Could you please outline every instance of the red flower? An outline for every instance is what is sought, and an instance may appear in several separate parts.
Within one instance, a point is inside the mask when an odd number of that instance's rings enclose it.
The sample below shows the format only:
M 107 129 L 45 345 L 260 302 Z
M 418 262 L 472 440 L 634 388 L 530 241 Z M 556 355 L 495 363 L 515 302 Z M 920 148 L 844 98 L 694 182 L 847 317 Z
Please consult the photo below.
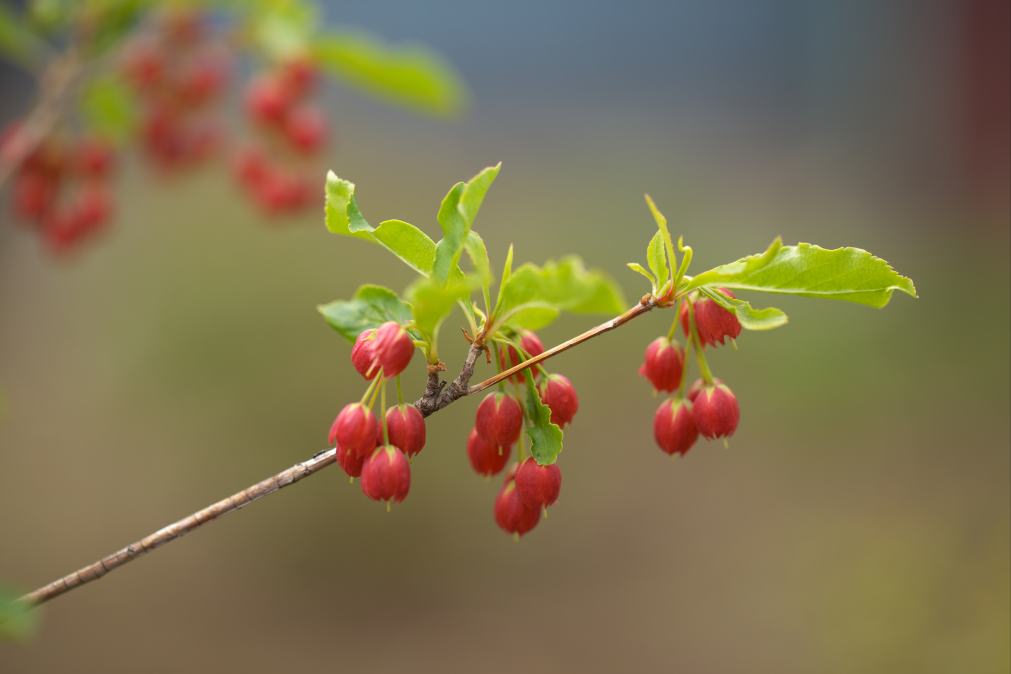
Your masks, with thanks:
M 501 447 L 483 438 L 476 429 L 472 429 L 469 435 L 467 443 L 467 454 L 474 471 L 481 475 L 490 476 L 499 473 L 508 461 L 512 450 L 509 446 Z
M 345 406 L 338 415 L 331 427 L 329 437 L 330 443 L 338 445 L 361 456 L 367 456 L 376 446 L 378 421 L 370 410 L 360 403 L 352 403 Z
M 724 343 L 727 338 L 735 339 L 740 333 L 741 325 L 734 313 L 722 307 L 710 298 L 703 298 L 692 303 L 695 316 L 695 324 L 701 343 L 705 346 L 713 346 Z M 686 335 L 691 340 L 691 332 L 687 301 L 681 305 L 680 316 L 682 327 Z M 728 290 L 722 289 L 718 291 L 730 298 L 736 297 Z
M 666 337 L 658 337 L 649 344 L 646 349 L 643 363 L 639 370 L 639 374 L 647 378 L 657 391 L 672 392 L 680 386 L 684 368 L 685 351 L 676 341 L 670 340 Z
M 523 414 L 522 409 L 515 398 L 501 393 L 491 393 L 486 396 L 477 409 L 475 423 L 475 428 L 485 441 L 501 447 L 508 447 L 514 444 L 519 438 L 522 428 Z
M 361 475 L 361 487 L 366 496 L 374 500 L 402 502 L 407 496 L 410 486 L 410 468 L 408 460 L 402 451 L 391 445 L 386 445 L 376 449 L 364 464 Z
M 682 399 L 668 399 L 661 403 L 654 416 L 654 437 L 661 450 L 670 455 L 677 454 L 684 455 L 693 446 L 697 439 L 698 432 L 692 410 L 692 402 Z
M 740 418 L 739 406 L 733 393 L 728 387 L 722 384 L 717 384 L 703 388 L 693 402 L 693 413 L 698 430 L 705 438 L 729 437 L 735 432 Z
M 522 536 L 534 528 L 539 523 L 541 511 L 539 507 L 530 507 L 522 500 L 513 480 L 507 480 L 497 497 L 494 506 L 494 516 L 498 526 L 507 532 L 518 536 Z
M 305 153 L 313 153 L 321 148 L 325 140 L 327 132 L 327 119 L 319 108 L 309 105 L 301 105 L 290 112 L 286 117 L 284 129 L 286 135 L 291 144 L 298 150 Z
M 355 368 L 365 379 L 370 380 L 375 378 L 379 371 L 379 367 L 375 351 L 375 329 L 368 329 L 361 332 L 356 339 L 351 352 L 351 359 Z
M 389 443 L 400 449 L 409 457 L 418 454 L 424 447 L 426 440 L 426 429 L 424 419 L 419 410 L 412 405 L 403 404 L 388 408 L 386 415 L 386 420 Z
M 410 334 L 395 322 L 391 321 L 383 324 L 376 329 L 374 344 L 374 351 L 383 372 L 383 376 L 387 378 L 395 377 L 403 371 L 409 363 L 414 353 L 414 344 Z
M 560 491 L 562 478 L 560 469 L 557 464 L 539 465 L 534 458 L 529 458 L 520 464 L 515 477 L 516 488 L 523 502 L 529 507 L 538 509 L 549 506 L 557 501 Z
M 533 331 L 525 330 L 520 334 L 520 347 L 531 357 L 536 356 L 544 352 L 544 347 L 538 336 Z M 514 346 L 508 346 L 504 351 L 499 353 L 500 365 L 501 369 L 504 370 L 517 365 L 526 360 L 526 356 L 522 358 Z M 509 378 L 514 382 L 519 383 L 525 382 L 524 372 L 520 372 Z M 535 371 L 534 377 L 537 378 L 537 372 Z M 506 364 L 507 358 L 509 365 Z
M 541 393 L 542 400 L 551 410 L 550 420 L 560 427 L 564 427 L 571 422 L 579 407 L 578 397 L 573 385 L 568 378 L 560 374 L 551 374 L 543 386 Z
M 364 463 L 367 457 L 346 449 L 338 445 L 336 448 L 336 459 L 338 463 L 349 477 L 353 478 L 361 476 Z

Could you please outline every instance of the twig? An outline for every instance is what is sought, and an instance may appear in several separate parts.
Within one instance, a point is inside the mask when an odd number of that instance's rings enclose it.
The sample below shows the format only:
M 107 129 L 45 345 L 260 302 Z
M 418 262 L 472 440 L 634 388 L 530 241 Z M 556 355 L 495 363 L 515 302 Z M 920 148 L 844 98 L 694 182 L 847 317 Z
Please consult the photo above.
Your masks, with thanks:
M 6 145 L 0 155 L 0 188 L 4 185 L 22 163 L 50 133 L 64 112 L 65 102 L 73 89 L 74 84 L 83 71 L 83 66 L 73 42 L 66 52 L 47 66 L 46 71 L 40 81 L 40 92 L 35 106 L 26 116 L 11 140 Z
M 631 320 L 651 310 L 657 306 L 656 300 L 648 295 L 643 297 L 640 303 L 613 319 L 588 330 L 556 346 L 528 359 L 481 382 L 469 388 L 468 394 L 478 393 L 491 387 L 517 373 L 552 357 L 588 340 L 619 327 Z
M 124 548 L 21 597 L 21 601 L 30 606 L 36 606 L 87 583 L 99 579 L 109 572 L 224 515 L 307 477 L 336 462 L 336 449 L 325 449 L 308 459 L 169 525 Z M 473 386 L 468 385 L 478 358 L 487 348 L 476 341 L 472 344 L 461 370 L 455 379 L 448 383 L 440 379 L 437 368 L 431 368 L 424 395 L 413 404 L 427 417 L 462 397 L 485 390 L 508 377 L 601 334 L 612 330 L 657 307 L 657 299 L 646 295 L 638 304 L 622 314 L 544 352 Z
M 305 478 L 334 463 L 336 459 L 335 449 L 327 449 L 302 462 L 169 525 L 129 545 L 124 548 L 21 597 L 21 601 L 31 606 L 38 605 L 84 584 L 100 578 L 110 571 L 123 565 L 220 517 Z

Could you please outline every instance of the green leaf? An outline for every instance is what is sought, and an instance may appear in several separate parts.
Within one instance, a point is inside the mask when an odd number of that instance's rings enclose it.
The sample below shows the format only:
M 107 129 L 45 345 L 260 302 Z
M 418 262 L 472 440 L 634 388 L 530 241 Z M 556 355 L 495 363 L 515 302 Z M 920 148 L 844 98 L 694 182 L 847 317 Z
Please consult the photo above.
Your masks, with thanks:
M 706 287 L 721 287 L 849 301 L 879 308 L 887 305 L 894 291 L 900 291 L 917 298 L 914 283 L 908 278 L 900 275 L 885 261 L 862 249 L 849 247 L 828 250 L 808 243 L 800 243 L 794 246 L 782 246 L 777 239 L 764 254 L 750 256 L 715 268 L 696 276 L 686 285 L 687 289 Z
M 357 204 L 355 196 L 355 183 L 338 177 L 333 171 L 328 171 L 325 186 L 325 225 L 330 232 L 343 235 L 350 235 L 372 229 L 365 220 Z
M 112 141 L 121 142 L 131 135 L 136 126 L 137 118 L 136 104 L 132 93 L 119 78 L 103 77 L 91 80 L 82 93 L 80 106 L 86 125 L 92 133 Z
M 511 327 L 537 329 L 528 324 L 519 325 L 513 316 L 517 309 L 531 304 L 540 309 L 534 314 L 521 315 L 524 321 L 531 321 L 541 327 L 549 324 L 542 322 L 550 317 L 543 307 L 549 306 L 561 311 L 582 314 L 618 314 L 626 308 L 619 287 L 602 272 L 586 270 L 580 258 L 576 256 L 568 256 L 558 261 L 549 260 L 542 268 L 528 262 L 516 270 L 503 282 L 496 308 L 496 323 L 501 325 L 507 320 L 511 320 Z
M 754 309 L 749 302 L 738 298 L 731 298 L 718 291 L 703 287 L 701 291 L 720 305 L 734 313 L 743 328 L 751 330 L 769 330 L 783 326 L 788 322 L 788 318 L 782 310 L 772 307 L 761 309 Z
M 514 257 L 514 246 L 510 243 L 504 263 L 502 274 L 497 294 L 495 305 L 496 308 L 502 304 L 503 293 L 508 284 L 512 274 L 513 261 Z
M 527 375 L 526 379 L 527 391 L 525 407 L 527 420 L 526 432 L 531 441 L 530 453 L 539 465 L 554 464 L 563 447 L 563 432 L 560 427 L 550 421 L 550 409 L 542 402 L 533 382 L 533 377 Z
M 663 242 L 668 261 L 669 269 L 677 267 L 677 265 L 672 238 L 668 226 L 666 217 L 661 213 L 650 196 L 644 195 L 649 209 L 657 225 L 659 233 Z M 658 284 L 662 289 L 663 283 Z M 657 274 L 658 278 L 661 275 Z
M 411 307 L 415 327 L 429 346 L 427 355 L 430 363 L 437 359 L 437 343 L 439 328 L 460 300 L 467 298 L 478 283 L 476 277 L 451 278 L 447 283 L 442 283 L 430 278 L 420 279 L 410 286 L 405 294 Z
M 643 267 L 641 264 L 631 262 L 626 264 L 626 266 L 633 271 L 641 275 L 649 281 L 654 292 L 658 289 L 657 286 L 656 280 L 652 273 Z
M 486 246 L 482 238 L 478 233 L 470 230 L 465 244 L 465 248 L 483 287 L 489 287 L 493 280 L 489 258 Z
M 31 23 L 47 32 L 53 31 L 67 24 L 70 19 L 71 0 L 31 0 L 28 6 Z
M 506 315 L 516 307 L 537 300 L 542 281 L 539 268 L 531 263 L 526 263 L 514 271 L 505 278 L 500 289 L 499 299 L 495 309 L 497 317 Z
M 430 274 L 435 259 L 436 249 L 436 243 L 417 227 L 401 220 L 384 220 L 373 232 L 373 238 L 412 268 L 423 275 Z
M 394 321 L 402 325 L 406 324 L 412 319 L 411 307 L 392 290 L 379 285 L 364 285 L 359 287 L 351 300 L 338 300 L 317 307 L 326 322 L 345 338 L 353 342 L 362 331 L 376 327 L 388 321 Z
M 80 19 L 80 14 L 77 10 L 81 4 L 86 4 L 93 29 L 87 42 L 86 49 L 89 56 L 95 57 L 118 45 L 137 24 L 143 13 L 151 9 L 152 0 L 92 0 L 88 3 L 76 2 L 71 5 L 70 20 Z
M 313 42 L 312 51 L 323 67 L 333 74 L 360 88 L 380 97 L 435 115 L 448 116 L 458 113 L 466 104 L 466 91 L 460 78 L 448 64 L 428 49 L 420 46 L 391 46 L 362 32 L 339 32 L 321 36 Z
M 659 291 L 667 282 L 670 276 L 670 269 L 665 251 L 663 236 L 659 230 L 653 236 L 647 248 L 647 263 L 655 279 L 655 285 L 654 292 Z
M 34 66 L 44 52 L 45 46 L 28 24 L 15 10 L 0 4 L 0 54 L 22 65 L 30 67 Z
M 377 227 L 372 227 L 362 215 L 355 198 L 355 184 L 340 178 L 332 170 L 327 175 L 326 190 L 326 228 L 333 233 L 359 238 L 380 244 L 420 274 L 427 276 L 431 272 L 436 253 L 436 243 L 416 226 L 401 220 L 385 220 Z
M 620 287 L 604 272 L 597 270 L 587 270 L 581 258 L 571 254 L 557 261 L 548 260 L 541 269 L 542 282 L 539 299 L 553 304 L 563 311 L 578 314 L 619 314 L 627 308 Z
M 440 206 L 437 217 L 443 233 L 443 238 L 437 245 L 433 273 L 438 280 L 446 280 L 458 264 L 463 248 L 486 193 L 497 176 L 501 167 L 500 163 L 480 172 L 469 181 L 456 183 L 447 194 Z
M 648 270 L 637 262 L 628 262 L 624 265 L 637 274 L 641 275 L 645 279 L 649 281 L 649 285 L 652 286 L 653 290 L 656 290 L 656 277 Z
M 693 258 L 693 250 L 691 246 L 684 245 L 683 237 L 679 236 L 677 242 L 678 251 L 682 253 L 682 261 L 676 273 L 675 281 L 675 285 L 680 289 L 682 282 L 691 263 Z
M 22 641 L 31 637 L 37 628 L 38 618 L 38 612 L 20 601 L 17 594 L 7 589 L 0 588 L 0 640 L 13 640 Z
M 298 0 L 260 0 L 251 4 L 250 20 L 250 32 L 255 42 L 275 60 L 282 59 L 303 53 L 309 48 L 312 35 L 319 23 L 316 7 L 311 3 Z
M 560 311 L 556 306 L 542 302 L 528 302 L 517 306 L 498 318 L 497 323 L 517 331 L 522 330 L 538 330 L 552 323 L 558 316 Z

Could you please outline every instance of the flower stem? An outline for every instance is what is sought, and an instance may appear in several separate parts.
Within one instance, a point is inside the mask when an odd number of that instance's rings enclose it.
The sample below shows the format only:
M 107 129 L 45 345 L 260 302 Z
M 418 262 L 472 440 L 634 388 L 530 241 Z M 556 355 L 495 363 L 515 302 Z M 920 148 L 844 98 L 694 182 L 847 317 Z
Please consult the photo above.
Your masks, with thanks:
M 691 345 L 695 353 L 701 376 L 706 385 L 713 385 L 713 376 L 704 353 L 696 324 L 694 307 L 692 303 L 688 303 L 688 310 L 691 333 Z
M 377 374 L 370 382 L 365 392 L 360 401 L 360 404 L 366 405 L 367 401 L 370 400 L 375 388 L 376 384 L 380 377 Z M 370 403 L 367 407 L 371 407 Z
M 388 432 L 386 416 L 385 412 L 386 408 L 386 382 L 385 380 L 380 384 L 381 394 L 381 406 L 379 413 L 381 421 L 383 440 L 384 445 L 388 444 Z
M 674 340 L 676 334 L 678 323 L 679 323 L 680 309 L 681 303 L 685 300 L 680 300 L 673 305 L 674 315 L 670 328 L 667 334 L 668 341 Z

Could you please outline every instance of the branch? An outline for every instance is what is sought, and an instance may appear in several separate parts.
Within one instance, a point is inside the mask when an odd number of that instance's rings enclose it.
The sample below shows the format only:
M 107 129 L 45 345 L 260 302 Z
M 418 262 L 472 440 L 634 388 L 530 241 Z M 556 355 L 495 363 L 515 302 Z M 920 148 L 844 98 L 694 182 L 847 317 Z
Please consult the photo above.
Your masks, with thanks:
M 33 153 L 42 141 L 48 136 L 63 114 L 66 100 L 83 70 L 77 49 L 72 44 L 66 53 L 48 65 L 40 83 L 40 92 L 35 106 L 26 116 L 16 132 L 0 154 L 0 187 L 2 187 L 29 155 Z
M 21 597 L 20 601 L 34 607 L 80 586 L 100 578 L 109 572 L 230 512 L 297 482 L 335 463 L 336 449 L 324 449 L 308 459 L 169 525 L 124 548 Z M 656 299 L 647 295 L 635 306 L 618 316 L 473 386 L 468 385 L 478 358 L 488 348 L 478 341 L 472 343 L 460 373 L 449 383 L 440 380 L 437 367 L 431 367 L 425 392 L 414 404 L 425 418 L 462 397 L 485 390 L 504 379 L 588 340 L 619 327 L 658 306 Z
M 468 394 L 481 392 L 508 378 L 513 375 L 595 337 L 615 329 L 658 306 L 656 299 L 648 294 L 641 299 L 640 303 L 613 319 L 588 330 L 556 346 L 528 359 L 481 382 L 469 388 Z
M 427 417 L 458 399 L 470 393 L 469 383 L 478 357 L 488 348 L 475 340 L 470 348 L 461 371 L 455 379 L 447 384 L 439 379 L 438 369 L 432 368 L 429 373 L 429 380 L 425 394 L 414 403 L 423 416 Z
M 218 518 L 299 481 L 334 463 L 336 459 L 335 449 L 325 449 L 310 458 L 171 524 L 129 545 L 124 548 L 21 597 L 21 601 L 31 606 L 36 606 L 84 584 L 100 578 L 110 571 L 121 566 Z

